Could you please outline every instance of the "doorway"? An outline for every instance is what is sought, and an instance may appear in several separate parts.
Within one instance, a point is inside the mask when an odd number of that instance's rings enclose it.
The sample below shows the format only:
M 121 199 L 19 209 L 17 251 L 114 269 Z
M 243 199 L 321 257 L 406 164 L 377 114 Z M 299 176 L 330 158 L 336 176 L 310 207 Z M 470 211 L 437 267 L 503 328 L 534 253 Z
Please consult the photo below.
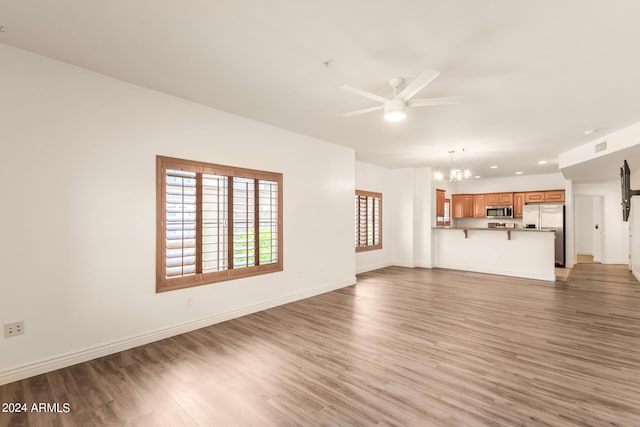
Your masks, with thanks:
M 603 212 L 604 196 L 597 196 L 575 195 L 575 241 L 576 263 L 603 263 L 604 258 L 603 237 Z

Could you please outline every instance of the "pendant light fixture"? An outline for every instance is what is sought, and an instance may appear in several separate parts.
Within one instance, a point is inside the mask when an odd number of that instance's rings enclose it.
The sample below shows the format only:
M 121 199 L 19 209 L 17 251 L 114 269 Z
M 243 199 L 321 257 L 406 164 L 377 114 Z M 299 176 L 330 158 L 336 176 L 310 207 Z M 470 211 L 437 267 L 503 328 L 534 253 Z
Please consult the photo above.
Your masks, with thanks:
M 462 181 L 468 179 L 472 177 L 472 172 L 468 169 L 463 170 L 454 168 L 453 163 L 453 155 L 455 152 L 455 150 L 451 150 L 447 152 L 450 154 L 450 163 L 449 182 L 455 182 Z M 435 174 L 436 181 L 444 181 L 444 174 L 438 170 Z

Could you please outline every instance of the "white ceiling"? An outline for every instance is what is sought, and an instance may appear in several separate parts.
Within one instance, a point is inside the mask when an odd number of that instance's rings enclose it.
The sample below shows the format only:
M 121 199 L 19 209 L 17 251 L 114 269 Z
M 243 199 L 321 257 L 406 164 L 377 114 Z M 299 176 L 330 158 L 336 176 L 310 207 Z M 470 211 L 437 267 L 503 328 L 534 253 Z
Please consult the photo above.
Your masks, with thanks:
M 583 131 L 598 128 L 603 135 L 640 120 L 640 24 L 640 3 L 636 0 L 484 0 L 413 0 L 379 1 L 209 0 L 175 1 L 165 0 L 0 0 L 0 41 L 127 81 L 355 149 L 359 160 L 387 167 L 449 166 L 449 150 L 456 150 L 454 166 L 470 168 L 483 177 L 515 174 L 519 169 L 526 174 L 557 172 L 557 154 L 594 139 Z M 412 109 L 403 123 L 384 122 L 381 111 L 347 119 L 339 114 L 376 105 L 373 101 L 339 90 L 340 85 L 347 84 L 389 97 L 388 79 L 398 76 L 411 80 L 428 67 L 442 74 L 415 97 L 464 96 L 463 104 Z M 550 163 L 542 167 L 536 163 L 544 158 Z
M 627 160 L 633 177 L 637 177 L 637 172 L 640 172 L 640 163 L 636 160 L 640 158 L 640 141 L 637 145 L 616 151 L 590 160 L 565 167 L 562 170 L 563 176 L 575 182 L 598 182 L 616 180 L 620 178 L 620 169 L 623 165 L 624 160 Z

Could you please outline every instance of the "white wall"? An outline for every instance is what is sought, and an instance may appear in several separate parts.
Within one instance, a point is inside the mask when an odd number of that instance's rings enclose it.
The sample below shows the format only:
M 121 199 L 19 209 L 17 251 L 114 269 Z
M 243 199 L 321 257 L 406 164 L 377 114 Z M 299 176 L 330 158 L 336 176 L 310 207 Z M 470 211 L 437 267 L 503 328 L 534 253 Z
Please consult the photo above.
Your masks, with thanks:
M 435 192 L 433 188 L 432 172 L 432 168 L 420 168 L 416 170 L 415 202 L 416 200 L 416 218 L 415 225 L 416 229 L 414 237 L 416 241 L 416 267 L 432 268 L 432 223 L 435 223 Z
M 432 168 L 416 168 L 396 169 L 391 171 L 392 181 L 391 199 L 392 231 L 392 265 L 408 267 L 419 267 L 430 268 L 432 264 L 432 223 L 435 224 L 433 217 L 435 213 L 435 199 L 434 186 L 432 180 Z
M 636 196 L 631 198 L 631 209 L 629 218 L 630 238 L 630 253 L 631 251 L 630 266 L 633 274 L 640 282 L 640 196 Z
M 574 183 L 570 180 L 566 180 L 565 183 L 565 255 L 565 268 L 573 268 L 575 261 L 575 236 L 574 216 L 575 209 L 574 202 L 575 196 Z
M 353 239 L 354 151 L 129 84 L 0 44 L 0 127 L 2 134 L 0 165 L 4 205 L 0 212 L 4 240 L 0 248 L 0 323 L 25 320 L 25 335 L 0 341 L 0 384 L 268 307 L 355 283 L 355 258 Z M 155 294 L 155 158 L 157 154 L 278 172 L 284 174 L 284 272 L 275 273 L 159 294 Z M 193 296 L 193 306 L 186 306 L 187 296 Z
M 391 251 L 393 230 L 391 226 L 392 222 L 392 210 L 391 195 L 392 189 L 391 170 L 362 162 L 356 160 L 355 165 L 355 185 L 358 190 L 370 191 L 382 193 L 382 249 L 356 253 L 356 273 L 360 273 L 384 267 L 391 265 Z
M 404 169 L 395 169 L 391 171 L 391 181 L 392 185 L 390 201 L 390 206 L 385 210 L 391 214 L 392 223 L 391 225 L 392 249 L 392 264 L 398 266 L 411 267 L 415 267 L 416 263 L 415 228 L 415 191 L 416 169 L 410 168 Z
M 604 240 L 603 244 L 604 254 L 603 262 L 606 264 L 629 264 L 629 227 L 628 223 L 622 221 L 622 215 L 620 203 L 620 183 L 618 179 L 613 181 L 598 183 L 573 183 L 573 191 L 577 201 L 580 196 L 603 196 L 603 229 L 602 229 Z M 576 205 L 575 213 L 576 221 L 581 213 Z
M 592 228 L 593 226 L 593 218 L 594 200 L 592 196 L 582 196 L 576 195 L 575 200 L 575 236 L 576 254 L 582 254 L 593 255 L 594 251 L 593 244 L 594 244 Z

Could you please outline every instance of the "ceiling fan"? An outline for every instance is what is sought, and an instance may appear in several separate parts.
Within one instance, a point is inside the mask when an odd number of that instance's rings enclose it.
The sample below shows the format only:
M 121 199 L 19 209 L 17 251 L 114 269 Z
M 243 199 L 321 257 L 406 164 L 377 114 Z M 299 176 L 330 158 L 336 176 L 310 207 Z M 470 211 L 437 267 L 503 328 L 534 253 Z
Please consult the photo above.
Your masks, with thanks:
M 389 84 L 393 88 L 394 94 L 393 98 L 388 99 L 373 93 L 362 90 L 348 85 L 344 85 L 340 87 L 341 89 L 382 103 L 382 105 L 341 114 L 344 118 L 367 113 L 384 109 L 385 115 L 385 119 L 389 121 L 398 121 L 403 120 L 406 116 L 406 111 L 407 107 L 419 107 L 441 105 L 456 104 L 460 102 L 461 98 L 457 97 L 418 99 L 412 99 L 417 93 L 439 76 L 439 72 L 431 70 L 425 70 L 414 80 L 400 91 L 400 89 L 404 82 L 403 78 L 397 77 L 390 80 Z

